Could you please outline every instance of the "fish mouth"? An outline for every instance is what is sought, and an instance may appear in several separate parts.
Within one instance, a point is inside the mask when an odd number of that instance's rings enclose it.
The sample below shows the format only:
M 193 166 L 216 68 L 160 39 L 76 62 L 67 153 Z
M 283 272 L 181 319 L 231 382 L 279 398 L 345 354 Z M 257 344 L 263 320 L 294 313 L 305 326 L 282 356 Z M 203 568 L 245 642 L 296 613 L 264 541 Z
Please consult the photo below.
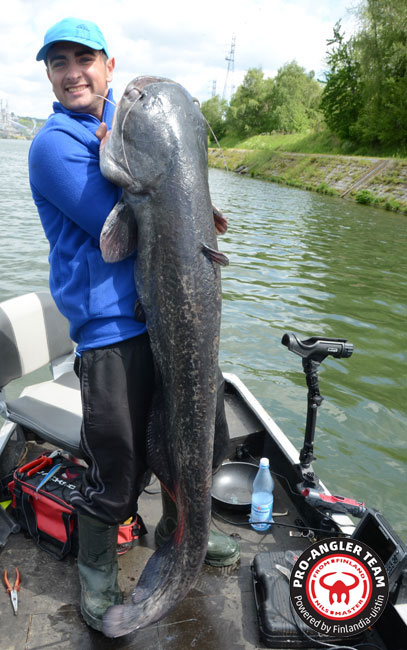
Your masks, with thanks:
M 103 175 L 114 184 L 119 185 L 124 189 L 128 189 L 133 185 L 135 181 L 128 167 L 122 161 L 117 159 L 115 152 L 110 149 L 108 141 L 100 157 L 100 165 Z
M 177 83 L 167 78 L 156 76 L 142 76 L 144 77 L 139 77 L 131 82 L 127 87 L 123 96 L 123 99 L 133 102 L 139 99 L 143 96 L 143 92 L 146 87 L 152 84 L 159 83 Z
M 138 90 L 140 93 L 148 85 L 159 82 L 164 81 L 164 78 L 155 76 L 143 76 L 145 77 L 140 77 L 136 80 L 130 83 L 127 89 L 129 93 L 133 90 Z

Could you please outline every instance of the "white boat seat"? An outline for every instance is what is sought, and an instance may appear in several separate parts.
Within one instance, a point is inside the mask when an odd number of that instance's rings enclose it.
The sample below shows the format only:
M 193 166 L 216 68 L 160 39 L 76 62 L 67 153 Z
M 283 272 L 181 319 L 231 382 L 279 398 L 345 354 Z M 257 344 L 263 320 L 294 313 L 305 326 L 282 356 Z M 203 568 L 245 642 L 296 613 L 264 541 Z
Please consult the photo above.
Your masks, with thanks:
M 78 377 L 71 371 L 55 379 L 30 386 L 24 389 L 18 398 L 6 402 L 8 414 L 8 419 L 34 432 L 42 439 L 79 457 L 80 453 L 79 443 L 82 420 L 81 402 Z
M 30 293 L 0 303 L 0 412 L 7 420 L 18 424 L 31 431 L 43 440 L 67 451 L 76 456 L 80 456 L 80 434 L 82 418 L 79 382 L 72 367 L 74 344 L 69 335 L 68 321 L 61 315 L 49 293 Z M 18 398 L 7 400 L 4 388 L 8 383 L 50 363 L 55 378 L 37 384 L 25 387 Z M 61 366 L 60 361 L 65 358 L 71 358 L 71 362 Z

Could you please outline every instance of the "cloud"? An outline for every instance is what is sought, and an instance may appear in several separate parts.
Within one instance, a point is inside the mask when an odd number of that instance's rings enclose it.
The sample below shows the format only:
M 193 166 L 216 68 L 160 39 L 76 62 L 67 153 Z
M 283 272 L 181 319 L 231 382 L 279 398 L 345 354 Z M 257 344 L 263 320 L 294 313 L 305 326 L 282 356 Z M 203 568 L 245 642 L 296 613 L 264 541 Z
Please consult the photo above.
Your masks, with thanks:
M 227 72 L 227 56 L 234 36 L 236 40 L 234 73 L 229 76 L 229 94 L 232 86 L 239 86 L 248 68 L 261 66 L 266 76 L 274 76 L 281 66 L 294 59 L 307 70 L 322 74 L 327 40 L 331 36 L 334 24 L 340 18 L 354 30 L 354 21 L 346 12 L 348 3 L 344 0 L 208 0 L 199 6 L 185 0 L 153 0 L 143 3 L 136 3 L 132 0 L 88 0 L 87 4 L 80 0 L 70 0 L 69 9 L 63 0 L 15 0 L 10 5 L 0 24 L 0 98 L 8 101 L 9 109 L 20 115 L 46 117 L 52 110 L 53 95 L 42 64 L 35 61 L 35 56 L 42 43 L 45 32 L 54 23 L 67 15 L 71 15 L 96 21 L 106 36 L 111 54 L 116 57 L 116 69 L 113 87 L 116 97 L 120 96 L 128 82 L 139 74 L 155 74 L 172 78 L 186 86 L 188 90 L 202 101 L 210 97 L 214 81 L 218 92 L 222 94 Z

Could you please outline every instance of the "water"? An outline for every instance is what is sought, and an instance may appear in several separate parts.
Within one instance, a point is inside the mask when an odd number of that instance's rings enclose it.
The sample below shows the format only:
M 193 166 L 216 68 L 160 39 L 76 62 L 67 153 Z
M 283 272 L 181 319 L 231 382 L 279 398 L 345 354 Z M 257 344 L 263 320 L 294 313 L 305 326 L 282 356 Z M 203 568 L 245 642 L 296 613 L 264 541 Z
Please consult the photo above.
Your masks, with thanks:
M 329 197 L 294 189 L 211 169 L 211 192 L 215 204 L 226 212 L 229 222 L 228 232 L 218 240 L 221 250 L 229 256 L 230 265 L 222 271 L 224 297 L 221 348 L 221 369 L 238 374 L 299 449 L 302 445 L 305 425 L 307 391 L 300 358 L 281 345 L 282 334 L 292 331 L 302 338 L 317 335 L 345 338 L 354 344 L 355 350 L 351 358 L 338 360 L 328 357 L 320 366 L 320 390 L 325 399 L 318 411 L 314 468 L 333 493 L 353 497 L 381 510 L 400 534 L 407 538 L 406 470 L 406 409 L 407 397 L 406 366 L 406 304 L 407 292 L 406 265 L 407 219 L 403 216 Z
M 229 256 L 230 265 L 222 270 L 224 296 L 221 347 L 221 366 L 224 371 L 237 373 L 298 448 L 302 445 L 306 411 L 306 386 L 300 358 L 280 344 L 282 333 L 292 331 L 303 339 L 317 334 L 348 339 L 356 347 L 352 358 L 338 360 L 328 357 L 320 366 L 320 391 L 325 398 L 318 414 L 314 468 L 333 493 L 353 497 L 381 510 L 403 538 L 407 539 L 406 458 L 406 296 L 406 271 L 407 217 L 337 199 L 259 181 L 216 170 L 210 170 L 212 201 L 228 215 L 230 229 L 219 241 L 220 249 Z M 48 247 L 31 197 L 26 168 L 29 142 L 0 140 L 0 265 L 1 271 L 0 300 L 30 291 L 48 290 Z
M 0 292 L 1 300 L 30 291 L 48 290 L 48 258 L 49 246 L 43 232 L 36 208 L 32 200 L 27 171 L 27 159 L 30 142 L 22 140 L 0 140 L 0 267 L 1 271 Z

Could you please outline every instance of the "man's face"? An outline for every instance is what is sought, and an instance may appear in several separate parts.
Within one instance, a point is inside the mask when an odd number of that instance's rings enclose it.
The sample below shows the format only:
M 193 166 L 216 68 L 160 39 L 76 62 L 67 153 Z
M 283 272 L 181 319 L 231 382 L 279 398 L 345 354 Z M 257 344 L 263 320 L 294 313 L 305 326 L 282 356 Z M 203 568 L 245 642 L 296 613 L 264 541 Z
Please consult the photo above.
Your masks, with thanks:
M 57 42 L 50 49 L 47 56 L 47 73 L 52 85 L 55 96 L 64 107 L 71 111 L 90 114 L 100 119 L 102 118 L 104 102 L 98 95 L 107 96 L 107 83 L 112 79 L 115 60 L 106 58 L 101 51 L 93 50 L 83 45 L 72 42 Z

